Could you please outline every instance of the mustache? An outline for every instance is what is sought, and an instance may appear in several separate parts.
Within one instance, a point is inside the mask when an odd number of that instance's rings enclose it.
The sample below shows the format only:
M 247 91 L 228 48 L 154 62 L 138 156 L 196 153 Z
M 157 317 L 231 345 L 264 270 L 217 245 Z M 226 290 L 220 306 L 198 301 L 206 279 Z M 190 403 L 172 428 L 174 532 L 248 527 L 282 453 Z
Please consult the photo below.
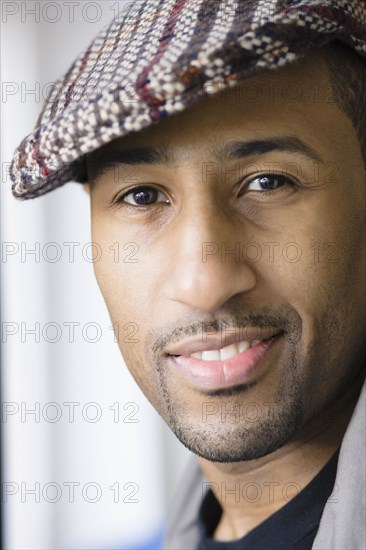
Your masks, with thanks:
M 202 317 L 202 319 L 198 320 L 191 317 L 184 323 L 181 321 L 170 323 L 159 328 L 151 329 L 148 334 L 146 344 L 146 349 L 150 349 L 154 357 L 159 356 L 168 345 L 176 344 L 186 337 L 203 337 L 208 334 L 219 333 L 223 335 L 228 334 L 231 329 L 237 331 L 245 337 L 245 329 L 249 327 L 254 329 L 258 329 L 258 339 L 260 339 L 260 334 L 265 330 L 272 329 L 276 331 L 283 331 L 285 335 L 290 334 L 292 339 L 300 338 L 302 326 L 302 321 L 297 312 L 288 306 L 283 306 L 275 311 L 266 306 L 259 312 L 252 314 L 238 310 L 219 315 Z

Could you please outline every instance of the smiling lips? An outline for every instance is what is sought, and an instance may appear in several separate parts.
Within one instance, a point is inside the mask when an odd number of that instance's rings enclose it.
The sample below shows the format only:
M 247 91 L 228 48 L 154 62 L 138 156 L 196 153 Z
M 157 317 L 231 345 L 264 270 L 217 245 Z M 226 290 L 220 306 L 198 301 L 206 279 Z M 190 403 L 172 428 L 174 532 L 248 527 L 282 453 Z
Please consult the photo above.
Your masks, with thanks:
M 264 359 L 275 342 L 280 339 L 282 332 L 268 331 L 261 331 L 266 337 L 260 340 L 249 337 L 254 333 L 246 333 L 248 339 L 238 342 L 238 333 L 228 335 L 226 339 L 232 342 L 224 347 L 221 338 L 207 336 L 207 342 L 197 339 L 169 348 L 169 358 L 175 368 L 191 383 L 195 386 L 207 389 L 217 389 L 234 385 L 249 383 L 262 371 L 265 363 Z M 255 335 L 258 336 L 258 330 Z

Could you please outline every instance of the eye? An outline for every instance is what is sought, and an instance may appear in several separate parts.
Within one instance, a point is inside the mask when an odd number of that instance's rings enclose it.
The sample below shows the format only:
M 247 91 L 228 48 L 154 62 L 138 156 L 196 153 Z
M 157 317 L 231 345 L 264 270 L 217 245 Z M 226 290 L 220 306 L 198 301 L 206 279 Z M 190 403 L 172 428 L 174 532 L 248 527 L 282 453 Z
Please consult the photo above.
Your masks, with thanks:
M 115 203 L 119 204 L 122 203 L 126 203 L 131 206 L 142 207 L 154 205 L 154 204 L 163 202 L 167 203 L 171 202 L 167 198 L 165 194 L 154 187 L 145 185 L 136 187 L 120 196 L 116 199 Z
M 281 174 L 263 174 L 251 180 L 246 186 L 246 190 L 253 191 L 258 191 L 262 193 L 272 193 L 278 189 L 285 187 L 297 188 L 298 186 L 295 182 L 291 180 L 287 177 Z

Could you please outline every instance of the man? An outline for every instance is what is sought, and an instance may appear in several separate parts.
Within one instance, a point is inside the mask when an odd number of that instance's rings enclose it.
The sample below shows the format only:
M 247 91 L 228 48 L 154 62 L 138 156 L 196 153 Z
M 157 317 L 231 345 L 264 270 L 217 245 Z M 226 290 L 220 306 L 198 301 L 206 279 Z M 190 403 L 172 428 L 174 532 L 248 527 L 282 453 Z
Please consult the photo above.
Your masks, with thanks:
M 366 204 L 366 131 L 364 102 L 366 87 L 366 6 L 364 2 L 202 2 L 144 2 L 138 19 L 116 22 L 93 42 L 54 88 L 32 135 L 20 144 L 12 164 L 13 194 L 21 199 L 35 198 L 74 178 L 90 193 L 93 239 L 106 251 L 111 243 L 133 243 L 137 262 L 115 262 L 112 254 L 94 263 L 95 274 L 113 322 L 136 322 L 139 332 L 138 343 L 118 340 L 123 357 L 138 385 L 182 443 L 194 453 L 172 510 L 164 547 L 187 549 L 365 549 L 365 498 Z

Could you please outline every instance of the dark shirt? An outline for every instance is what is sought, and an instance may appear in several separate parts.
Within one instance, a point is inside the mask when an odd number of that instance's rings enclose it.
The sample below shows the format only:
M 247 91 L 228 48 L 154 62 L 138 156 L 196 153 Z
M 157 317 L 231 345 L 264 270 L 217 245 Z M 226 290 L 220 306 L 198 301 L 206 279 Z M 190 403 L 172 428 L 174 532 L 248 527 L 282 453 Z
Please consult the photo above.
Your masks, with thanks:
M 199 511 L 199 520 L 200 538 L 198 550 L 311 550 L 319 525 L 324 507 L 333 490 L 335 481 L 339 451 L 339 449 L 309 484 L 284 506 L 249 532 L 243 537 L 237 540 L 228 542 L 215 541 L 211 538 L 219 522 L 222 512 L 222 508 L 210 488 L 206 494 Z M 238 493 L 242 499 L 242 493 Z M 277 490 L 282 490 L 279 486 Z

